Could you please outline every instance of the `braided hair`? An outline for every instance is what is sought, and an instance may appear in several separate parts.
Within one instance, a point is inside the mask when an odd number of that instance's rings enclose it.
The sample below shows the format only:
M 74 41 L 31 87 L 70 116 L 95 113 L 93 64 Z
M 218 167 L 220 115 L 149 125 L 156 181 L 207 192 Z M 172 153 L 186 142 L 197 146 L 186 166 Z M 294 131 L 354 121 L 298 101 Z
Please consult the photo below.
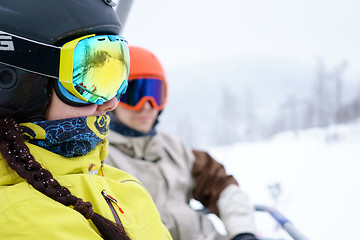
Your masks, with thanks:
M 58 181 L 54 178 L 50 172 L 42 167 L 40 163 L 35 160 L 25 142 L 21 129 L 16 121 L 10 117 L 0 118 L 0 152 L 7 163 L 18 175 L 24 179 L 37 190 L 56 201 L 61 203 L 66 206 L 74 205 L 74 210 L 78 211 L 87 219 L 91 219 L 101 234 L 104 239 L 111 240 L 130 240 L 122 225 L 119 225 L 94 212 L 92 206 L 91 202 L 84 202 L 82 199 L 75 196 L 65 187 L 60 185 Z

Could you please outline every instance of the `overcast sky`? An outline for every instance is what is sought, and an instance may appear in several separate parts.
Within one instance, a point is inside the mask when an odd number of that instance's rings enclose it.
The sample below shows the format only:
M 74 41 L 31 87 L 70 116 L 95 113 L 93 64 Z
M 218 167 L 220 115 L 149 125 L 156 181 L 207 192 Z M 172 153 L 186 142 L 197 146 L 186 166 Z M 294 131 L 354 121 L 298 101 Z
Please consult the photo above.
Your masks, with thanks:
M 180 1 L 164 0 L 134 0 L 124 29 L 123 35 L 128 39 L 130 44 L 146 47 L 156 53 L 166 67 L 189 64 L 194 61 L 200 61 L 231 56 L 249 56 L 283 58 L 297 60 L 305 64 L 314 65 L 317 58 L 321 57 L 330 68 L 345 60 L 349 61 L 347 71 L 355 75 L 360 75 L 360 30 L 360 2 L 355 0 L 250 0 L 184 0 Z

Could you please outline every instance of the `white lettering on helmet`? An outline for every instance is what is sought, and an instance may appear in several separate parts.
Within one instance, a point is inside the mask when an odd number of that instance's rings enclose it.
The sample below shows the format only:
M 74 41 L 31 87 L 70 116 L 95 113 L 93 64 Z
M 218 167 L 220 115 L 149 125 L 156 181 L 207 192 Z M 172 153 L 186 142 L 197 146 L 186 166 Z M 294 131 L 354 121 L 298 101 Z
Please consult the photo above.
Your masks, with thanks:
M 14 50 L 14 45 L 12 39 L 12 37 L 8 35 L 3 35 L 3 32 L 0 31 L 0 51 L 14 51 L 15 49 Z

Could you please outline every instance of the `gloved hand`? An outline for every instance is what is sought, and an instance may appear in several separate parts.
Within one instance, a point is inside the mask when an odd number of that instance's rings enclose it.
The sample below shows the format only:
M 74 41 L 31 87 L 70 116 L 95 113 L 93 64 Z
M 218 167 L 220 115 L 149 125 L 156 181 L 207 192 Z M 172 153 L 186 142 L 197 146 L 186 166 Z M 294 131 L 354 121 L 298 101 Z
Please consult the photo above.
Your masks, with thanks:
M 257 240 L 257 239 L 253 234 L 249 233 L 241 233 L 243 234 L 239 234 L 232 238 L 232 240 Z

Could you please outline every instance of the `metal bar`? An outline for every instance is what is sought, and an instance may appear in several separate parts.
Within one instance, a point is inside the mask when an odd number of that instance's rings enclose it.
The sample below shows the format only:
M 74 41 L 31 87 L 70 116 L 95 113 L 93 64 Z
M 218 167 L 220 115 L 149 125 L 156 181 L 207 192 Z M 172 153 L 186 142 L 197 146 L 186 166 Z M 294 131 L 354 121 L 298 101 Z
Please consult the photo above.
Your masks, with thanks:
M 116 4 L 115 10 L 118 17 L 122 26 L 122 30 L 124 28 L 128 15 L 129 12 L 134 0 L 118 0 L 113 2 L 117 3 Z
M 282 227 L 289 235 L 293 237 L 294 240 L 310 240 L 306 237 L 293 226 L 292 224 L 285 216 L 275 209 L 262 205 L 255 205 L 255 210 L 257 211 L 268 212 Z

